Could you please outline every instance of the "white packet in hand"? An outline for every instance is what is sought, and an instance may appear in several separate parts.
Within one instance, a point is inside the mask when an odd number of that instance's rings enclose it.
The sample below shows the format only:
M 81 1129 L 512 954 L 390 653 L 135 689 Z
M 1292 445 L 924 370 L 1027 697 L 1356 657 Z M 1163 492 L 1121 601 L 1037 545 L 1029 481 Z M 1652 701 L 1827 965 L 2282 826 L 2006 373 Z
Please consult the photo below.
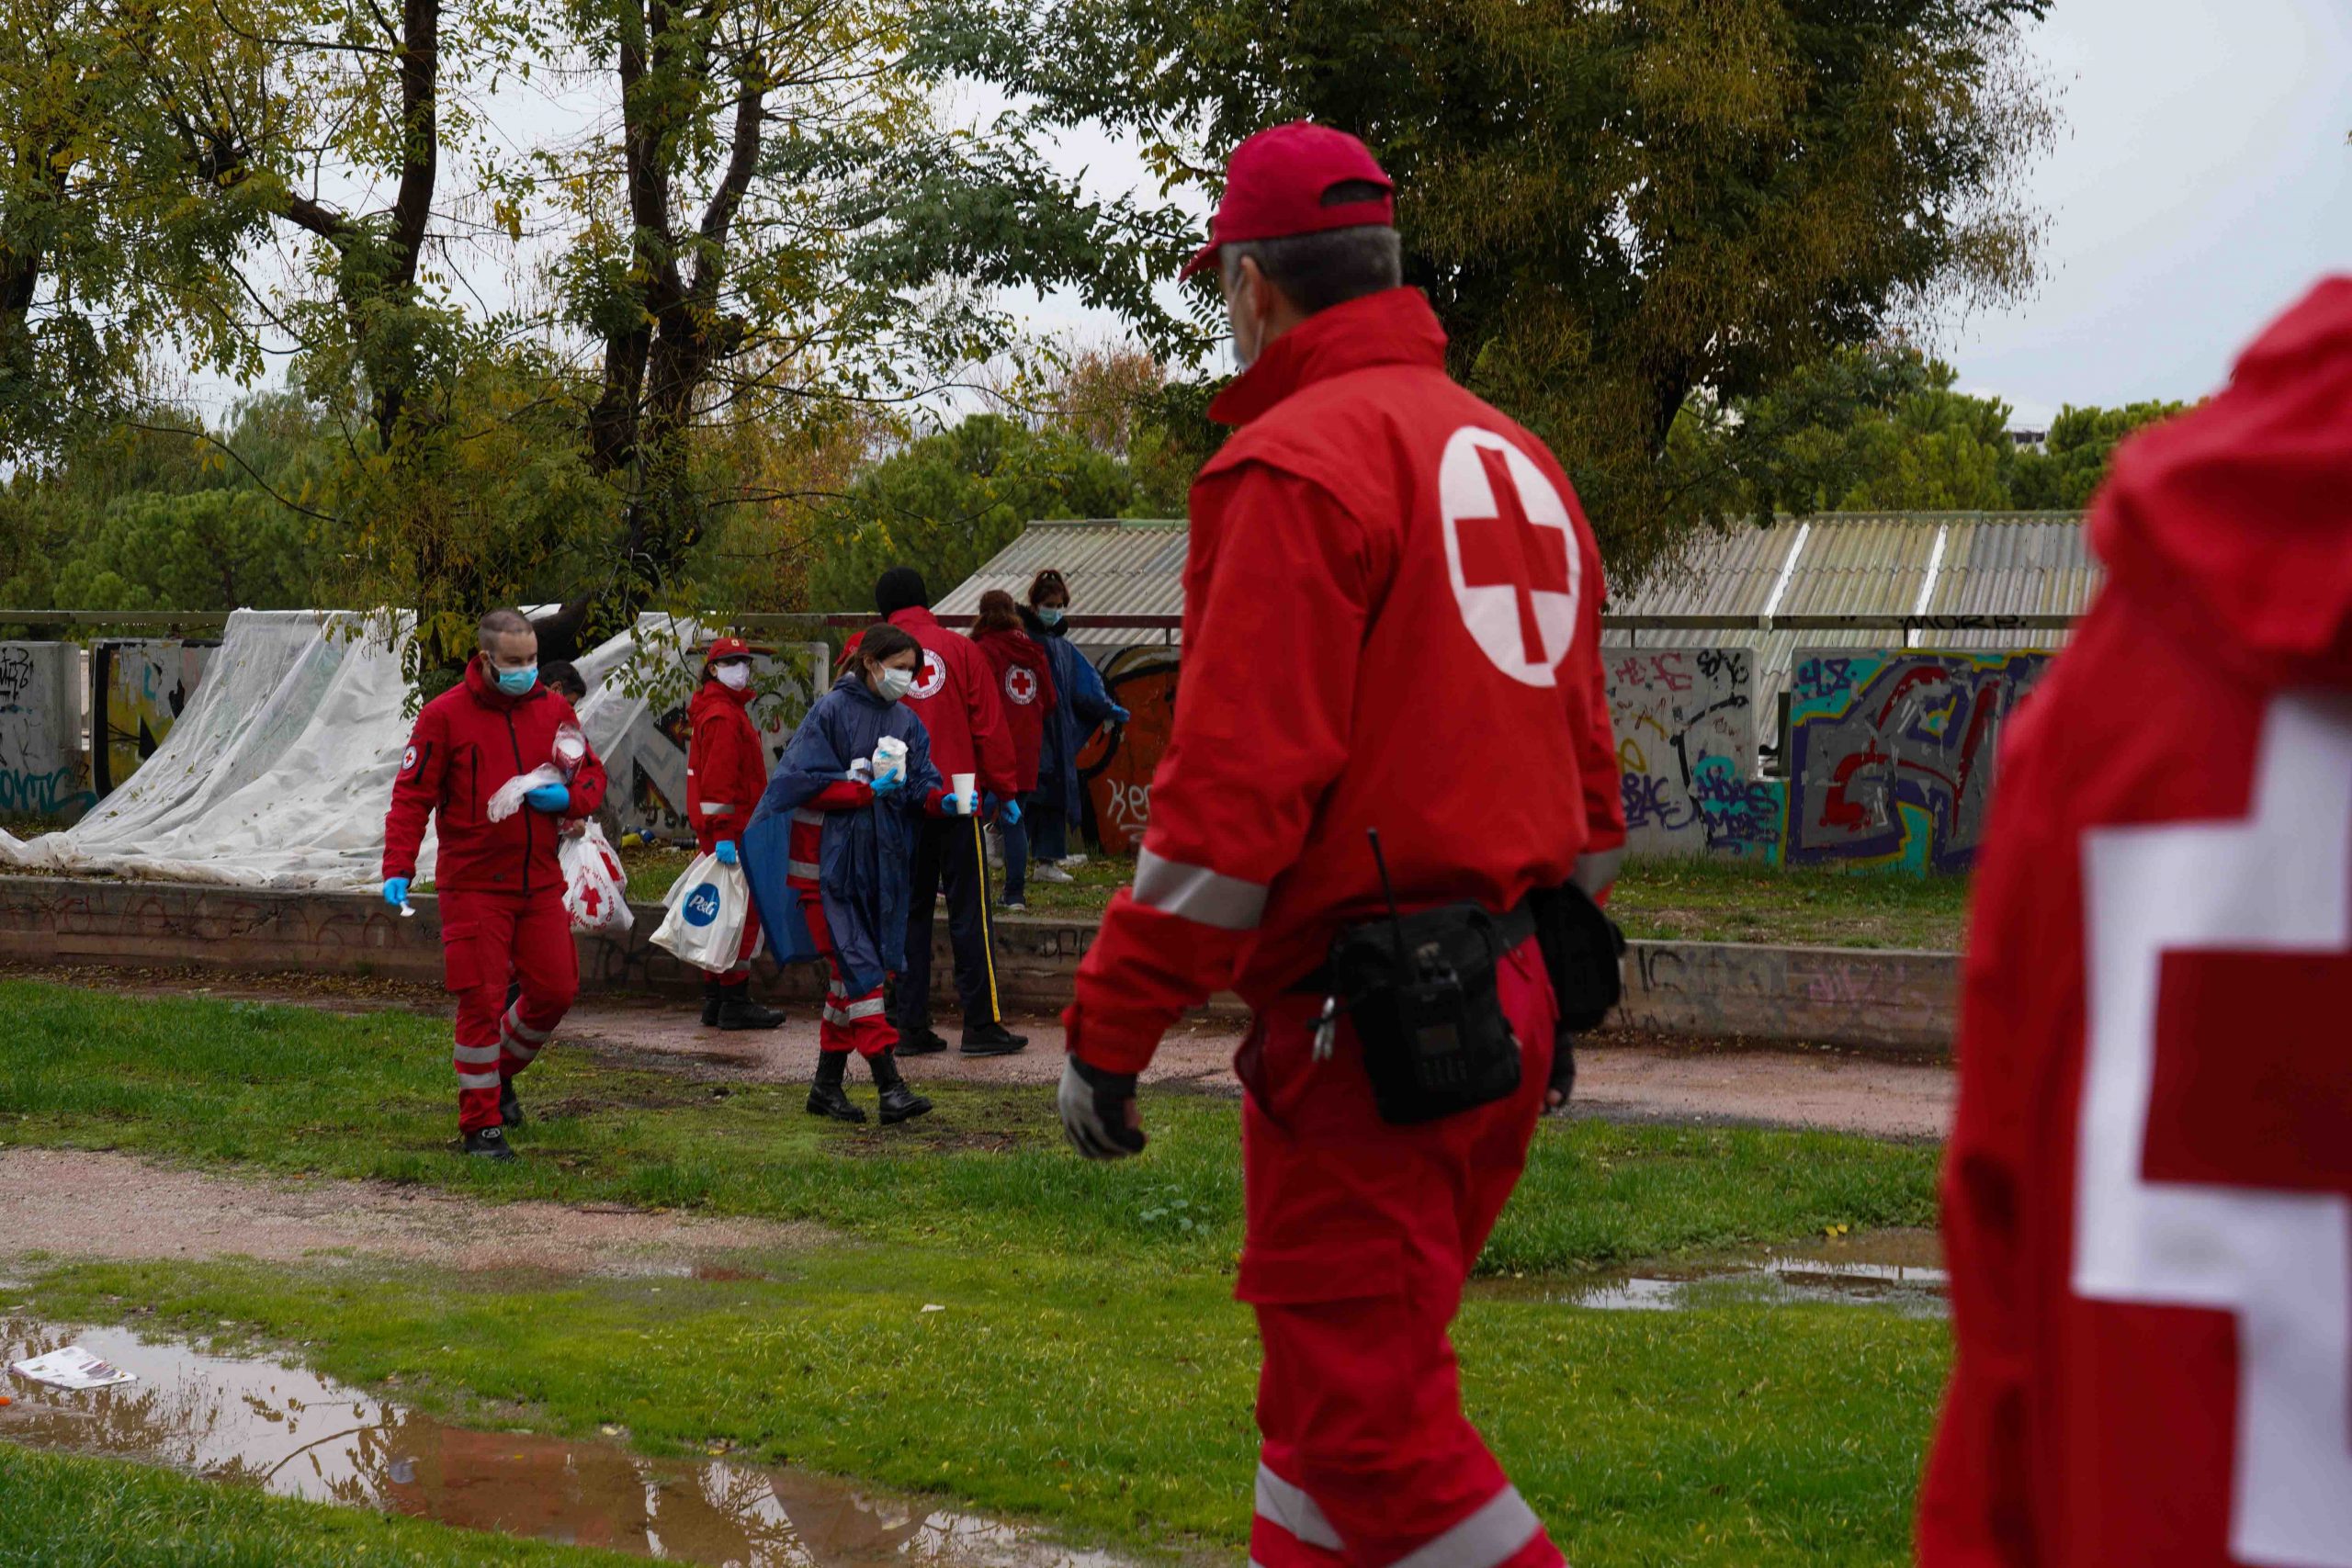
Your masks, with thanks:
M 521 807 L 526 795 L 537 787 L 567 783 L 564 773 L 554 764 L 544 764 L 507 782 L 495 792 L 488 805 L 486 814 L 491 822 L 501 822 L 513 817 Z

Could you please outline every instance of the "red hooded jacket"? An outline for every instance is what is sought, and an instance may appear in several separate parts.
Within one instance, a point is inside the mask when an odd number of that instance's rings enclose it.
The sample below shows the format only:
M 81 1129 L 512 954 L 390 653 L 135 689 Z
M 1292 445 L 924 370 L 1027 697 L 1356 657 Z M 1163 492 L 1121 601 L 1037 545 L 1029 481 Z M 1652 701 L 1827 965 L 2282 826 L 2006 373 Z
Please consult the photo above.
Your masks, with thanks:
M 1120 892 L 1079 973 L 1067 1038 L 1084 1061 L 1110 1071 L 1137 1071 L 1180 1011 L 1227 987 L 1260 1007 L 1319 964 L 1338 927 L 1378 913 L 1383 894 L 1365 829 L 1377 827 L 1400 902 L 1411 908 L 1471 898 L 1498 912 L 1570 877 L 1604 888 L 1624 840 L 1621 788 L 1598 645 L 1603 582 L 1597 548 L 1566 477 L 1539 441 L 1444 375 L 1444 333 L 1419 292 L 1402 288 L 1326 310 L 1280 337 L 1212 405 L 1213 416 L 1241 426 L 1193 485 L 1184 589 L 1183 676 L 1133 889 Z
M 478 655 L 468 666 L 462 682 L 426 705 L 420 714 L 396 778 L 387 819 L 383 877 L 414 877 L 419 848 L 430 817 L 438 829 L 438 849 L 435 882 L 439 892 L 560 893 L 564 882 L 558 862 L 558 823 L 592 817 L 608 787 L 605 767 L 590 748 L 571 775 L 569 809 L 559 818 L 526 807 L 502 822 L 490 822 L 486 809 L 500 785 L 552 761 L 558 729 L 579 722 L 570 704 L 542 684 L 519 698 L 496 689 Z
M 707 664 L 705 679 L 689 704 L 687 806 L 699 852 L 710 853 L 721 840 L 739 840 L 766 786 L 768 773 L 764 750 L 757 728 L 749 717 L 748 707 L 759 694 L 751 686 L 735 692 L 709 675 Z
M 1958 1359 L 1922 1498 L 1918 1549 L 1926 1568 L 2352 1563 L 2352 1060 L 2342 1021 L 2352 981 L 2352 278 L 2325 283 L 2259 338 L 2218 398 L 2124 446 L 2089 523 L 2109 583 L 2010 730 L 1975 892 L 1960 1027 L 1961 1096 L 1942 1186 Z
M 987 657 L 993 671 L 1014 753 L 1017 792 L 1024 795 L 1036 790 L 1046 720 L 1057 699 L 1047 654 L 1026 632 L 1019 629 L 978 630 L 972 639 Z
M 1014 749 L 997 693 L 996 675 L 985 654 L 967 637 L 941 626 L 929 609 L 915 607 L 899 611 L 888 620 L 915 637 L 925 652 L 913 686 L 903 700 L 924 723 L 933 763 L 944 782 L 957 773 L 975 773 L 978 789 L 1006 798 L 1017 793 Z

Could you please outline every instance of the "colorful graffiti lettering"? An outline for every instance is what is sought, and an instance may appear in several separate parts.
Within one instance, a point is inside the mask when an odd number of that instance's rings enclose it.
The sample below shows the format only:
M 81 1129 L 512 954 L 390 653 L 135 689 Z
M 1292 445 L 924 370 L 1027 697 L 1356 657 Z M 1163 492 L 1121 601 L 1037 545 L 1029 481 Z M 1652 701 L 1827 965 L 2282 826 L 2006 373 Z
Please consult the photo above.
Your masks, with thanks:
M 79 649 L 60 643 L 0 644 L 0 814 L 68 823 L 81 817 L 94 802 L 82 763 L 78 705 L 72 700 Z
M 1791 705 L 1791 771 L 1796 782 L 1787 818 L 1786 857 L 1790 862 L 1899 865 L 1917 871 L 1962 872 L 1972 867 L 1993 795 L 1999 730 L 2046 671 L 2050 658 L 2041 652 L 1986 654 L 1889 651 L 1817 655 L 1799 652 Z
M 1174 649 L 1142 646 L 1120 650 L 1102 665 L 1102 676 L 1114 701 L 1131 711 L 1127 724 L 1098 730 L 1080 749 L 1078 760 L 1096 840 L 1107 853 L 1125 853 L 1138 849 L 1149 822 L 1150 792 L 1154 775 L 1172 732 L 1179 663 Z
M 101 642 L 92 647 L 93 707 L 92 790 L 102 798 L 128 779 L 156 750 L 190 701 L 211 651 L 211 646 L 168 640 Z
M 1712 852 L 1770 859 L 1778 851 L 1781 797 L 1777 785 L 1751 779 L 1757 751 L 1752 713 L 1753 656 L 1746 649 L 1714 649 L 1645 652 L 1605 647 L 1603 652 L 1631 848 L 1641 854 L 1695 855 Z

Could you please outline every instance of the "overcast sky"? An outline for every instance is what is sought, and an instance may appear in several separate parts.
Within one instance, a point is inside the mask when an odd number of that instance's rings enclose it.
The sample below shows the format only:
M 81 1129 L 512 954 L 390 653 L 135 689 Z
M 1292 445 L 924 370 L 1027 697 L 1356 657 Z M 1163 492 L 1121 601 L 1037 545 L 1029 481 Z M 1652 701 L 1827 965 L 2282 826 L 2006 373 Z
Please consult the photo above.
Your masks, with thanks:
M 2018 424 L 2043 423 L 2062 404 L 2198 398 L 2222 384 L 2239 348 L 2321 275 L 2352 268 L 2352 6 L 2344 0 L 2058 0 L 2030 39 L 2064 118 L 2056 144 L 2030 177 L 2031 193 L 2050 220 L 2041 284 L 2011 307 L 1943 323 L 1938 349 L 1960 369 L 1962 388 L 2008 400 Z M 1126 149 L 1080 135 L 1058 151 L 1065 168 L 1088 167 L 1098 188 L 1123 191 L 1148 179 Z M 1035 314 L 1039 324 L 1087 336 L 1114 335 L 1110 322 L 1050 301 Z

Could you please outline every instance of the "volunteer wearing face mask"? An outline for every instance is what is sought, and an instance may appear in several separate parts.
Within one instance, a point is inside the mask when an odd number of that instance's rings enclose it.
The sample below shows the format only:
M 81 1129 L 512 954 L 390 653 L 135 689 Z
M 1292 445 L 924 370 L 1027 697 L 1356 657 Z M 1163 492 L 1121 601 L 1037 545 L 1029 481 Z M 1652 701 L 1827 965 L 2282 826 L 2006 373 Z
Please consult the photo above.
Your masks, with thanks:
M 1047 718 L 1057 699 L 1048 656 L 1024 628 L 1012 595 L 1001 590 L 989 590 L 981 595 L 970 639 L 987 655 L 998 683 L 1002 708 L 1015 750 L 1016 784 L 1022 809 L 1003 813 L 999 829 L 1005 875 L 1003 907 L 1015 911 L 1025 909 L 1025 874 L 1028 858 L 1028 802 L 1036 791 L 1042 744 Z
M 1133 888 L 1119 894 L 1078 974 L 1060 1105 L 1069 1137 L 1089 1156 L 1117 1157 L 1144 1146 L 1135 1077 L 1182 1010 L 1230 987 L 1256 1014 L 1236 1065 L 1244 1087 L 1245 1229 L 1236 1293 L 1256 1308 L 1263 1348 L 1252 1561 L 1272 1568 L 1327 1563 L 1553 1568 L 1564 1560 L 1463 1414 L 1449 1328 L 1469 1270 L 1519 1175 L 1541 1111 L 1564 1094 L 1555 1026 L 1592 1027 L 1614 989 L 1618 950 L 1594 899 L 1611 880 L 1625 832 L 1599 649 L 1600 557 L 1565 474 L 1540 441 L 1447 378 L 1444 334 L 1420 293 L 1402 287 L 1389 178 L 1353 136 L 1297 123 L 1261 132 L 1236 150 L 1209 243 L 1186 270 L 1220 274 L 1243 369 L 1210 410 L 1237 429 L 1192 489 L 1182 686 Z M 1408 929 L 1388 922 L 1382 858 Z
M 910 634 L 884 624 L 863 632 L 833 689 L 813 705 L 787 746 L 744 835 L 747 866 L 778 953 L 822 955 L 831 969 L 830 993 L 820 1019 L 819 1064 L 807 1106 L 809 1113 L 860 1123 L 866 1115 L 845 1093 L 845 1066 L 853 1050 L 864 1056 L 879 1093 L 879 1117 L 886 1124 L 904 1122 L 933 1108 L 905 1084 L 896 1064 L 897 1032 L 885 1013 L 885 981 L 904 969 L 912 843 L 923 821 L 950 810 L 947 788 L 933 763 L 925 728 L 903 700 L 914 683 L 922 651 Z M 796 908 L 808 941 L 777 915 Z
M 1025 810 L 1028 845 L 1035 856 L 1035 877 L 1040 881 L 1066 883 L 1073 880 L 1062 863 L 1072 858 L 1067 837 L 1068 825 L 1081 818 L 1082 806 L 1077 756 L 1093 732 L 1106 721 L 1125 722 L 1127 711 L 1111 701 L 1093 664 L 1068 640 L 1066 620 L 1071 595 L 1061 572 L 1048 569 L 1035 574 L 1021 614 L 1027 631 L 1047 655 L 1057 702 L 1046 719 L 1041 743 L 1037 785 Z M 1012 881 L 1012 859 L 1008 848 L 1008 884 Z
M 915 845 L 904 979 L 898 997 L 901 1052 L 910 1056 L 945 1050 L 945 1042 L 931 1026 L 932 939 L 937 893 L 946 894 L 956 982 L 962 1015 L 961 1051 L 971 1055 L 1001 1055 L 1025 1048 L 1027 1038 L 1005 1028 L 993 960 L 982 820 L 1018 814 L 1016 757 L 988 657 L 968 638 L 941 626 L 930 610 L 927 587 L 917 570 L 901 566 L 882 573 L 876 585 L 876 606 L 886 622 L 910 634 L 923 650 L 905 703 L 925 727 L 934 764 L 944 779 L 969 773 L 976 779 L 974 811 L 925 820 Z
M 723 864 L 741 864 L 740 838 L 767 784 L 767 766 L 759 734 L 747 711 L 755 695 L 751 649 L 739 638 L 718 639 L 707 653 L 702 682 L 689 705 L 687 805 L 699 854 L 715 854 Z M 759 952 L 762 926 L 756 918 L 746 920 L 737 964 L 723 972 L 707 975 L 701 1022 L 726 1031 L 773 1030 L 786 1021 L 784 1013 L 757 1003 L 750 995 L 751 961 Z
M 466 1153 L 495 1159 L 514 1158 L 503 1132 L 523 1121 L 512 1079 L 536 1058 L 576 996 L 579 974 L 557 852 L 560 833 L 594 814 L 606 791 L 606 771 L 582 737 L 573 707 L 538 681 L 536 632 L 520 612 L 498 609 L 480 621 L 479 650 L 459 683 L 424 706 L 401 761 L 386 821 L 382 897 L 396 908 L 406 904 L 428 818 L 438 831 L 435 872 L 447 988 L 458 999 L 455 1031 L 460 1127 Z M 513 815 L 493 823 L 489 807 L 500 787 L 546 766 L 563 777 L 531 788 Z M 516 1000 L 506 1003 L 510 974 L 521 987 Z

